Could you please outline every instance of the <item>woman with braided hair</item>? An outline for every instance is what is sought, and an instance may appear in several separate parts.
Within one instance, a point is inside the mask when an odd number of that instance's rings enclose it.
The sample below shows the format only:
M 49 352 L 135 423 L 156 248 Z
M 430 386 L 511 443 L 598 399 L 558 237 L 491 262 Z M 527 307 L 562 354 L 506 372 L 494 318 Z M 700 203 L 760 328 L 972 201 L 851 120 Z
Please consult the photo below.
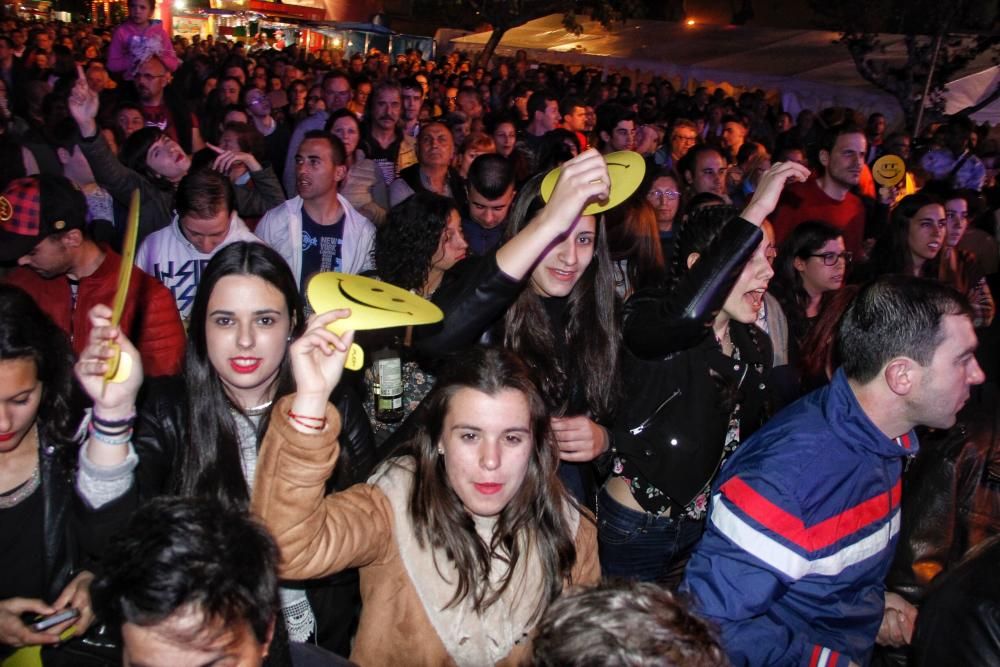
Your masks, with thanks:
M 741 442 L 761 424 L 766 413 L 766 379 L 772 357 L 768 338 L 754 327 L 772 271 L 773 248 L 760 227 L 772 211 L 786 182 L 806 180 L 808 170 L 794 163 L 777 164 L 764 174 L 752 201 L 740 215 L 730 206 L 705 207 L 690 216 L 677 232 L 668 286 L 638 290 L 626 303 L 623 324 L 625 393 L 613 432 L 615 449 L 612 476 L 597 498 L 600 557 L 604 575 L 677 584 L 687 558 L 702 534 L 709 487 L 718 469 Z

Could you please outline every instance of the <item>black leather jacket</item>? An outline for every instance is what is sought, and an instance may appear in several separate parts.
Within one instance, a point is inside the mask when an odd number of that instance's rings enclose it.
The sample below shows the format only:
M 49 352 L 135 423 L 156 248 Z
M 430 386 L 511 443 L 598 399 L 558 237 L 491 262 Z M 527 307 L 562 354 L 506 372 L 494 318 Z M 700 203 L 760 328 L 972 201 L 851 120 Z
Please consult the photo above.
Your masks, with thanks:
M 739 218 L 729 223 L 674 289 L 658 288 L 639 291 L 626 302 L 623 328 L 626 350 L 624 360 L 625 396 L 614 427 L 614 452 L 681 508 L 694 499 L 715 474 L 720 464 L 733 406 L 739 403 L 740 437 L 743 441 L 763 422 L 767 375 L 773 358 L 768 337 L 751 326 L 732 321 L 730 328 L 733 343 L 740 351 L 739 362 L 722 354 L 710 328 L 744 266 L 762 239 L 761 229 Z
M 915 605 L 921 603 L 932 578 L 956 565 L 970 549 L 994 535 L 1000 534 L 1000 410 L 996 398 L 992 396 L 987 400 L 970 402 L 960 414 L 960 421 L 949 430 L 920 434 L 920 453 L 903 475 L 902 508 L 900 538 L 893 564 L 887 579 L 888 588 L 902 595 Z
M 180 448 L 187 443 L 187 420 L 186 389 L 183 377 L 147 378 L 138 401 L 139 411 L 133 441 L 139 460 L 136 470 L 136 484 L 132 486 L 141 502 L 169 492 L 173 473 L 178 460 Z M 341 413 L 342 425 L 340 442 L 347 453 L 348 468 L 341 477 L 337 472 L 329 483 L 331 490 L 346 488 L 352 484 L 366 481 L 377 462 L 370 423 L 361 403 L 353 389 L 343 385 L 336 390 L 330 399 Z

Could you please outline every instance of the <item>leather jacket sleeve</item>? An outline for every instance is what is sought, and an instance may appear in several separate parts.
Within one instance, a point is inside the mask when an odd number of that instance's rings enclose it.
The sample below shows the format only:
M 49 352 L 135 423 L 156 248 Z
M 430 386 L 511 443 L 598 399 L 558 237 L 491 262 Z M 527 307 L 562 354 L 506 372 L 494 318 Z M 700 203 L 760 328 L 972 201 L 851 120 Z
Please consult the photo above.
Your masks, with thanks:
M 707 333 L 716 314 L 721 308 L 745 264 L 761 241 L 763 234 L 761 229 L 739 217 L 725 225 L 709 248 L 673 288 L 651 288 L 638 291 L 626 302 L 623 327 L 625 344 L 632 353 L 642 359 L 658 358 L 696 345 Z
M 333 475 L 327 483 L 328 491 L 343 490 L 354 484 L 366 482 L 377 462 L 375 441 L 370 422 L 361 400 L 353 387 L 342 382 L 330 397 L 330 401 L 341 415 L 341 425 L 340 442 L 342 446 L 341 456 Z
M 430 361 L 438 360 L 451 352 L 473 346 L 498 321 L 517 298 L 523 288 L 523 283 L 514 280 L 502 272 L 497 265 L 494 253 L 485 257 L 467 259 L 455 268 L 435 294 L 433 300 L 444 312 L 444 320 L 436 326 L 415 327 L 413 349 L 418 359 Z

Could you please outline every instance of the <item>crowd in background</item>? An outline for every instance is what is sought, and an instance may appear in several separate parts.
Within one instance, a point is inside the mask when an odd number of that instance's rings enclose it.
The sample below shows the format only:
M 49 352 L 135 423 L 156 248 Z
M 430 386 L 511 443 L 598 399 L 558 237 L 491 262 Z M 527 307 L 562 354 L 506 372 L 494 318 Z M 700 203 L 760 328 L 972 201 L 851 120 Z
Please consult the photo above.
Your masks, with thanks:
M 121 644 L 136 664 L 174 664 L 220 642 L 197 633 L 198 621 L 231 629 L 246 620 L 251 664 L 334 664 L 334 653 L 362 664 L 516 664 L 537 649 L 536 664 L 621 664 L 645 652 L 685 665 L 736 664 L 936 664 L 955 643 L 999 655 L 998 645 L 960 627 L 971 593 L 942 613 L 945 574 L 962 569 L 996 610 L 996 574 L 981 566 L 1000 524 L 995 301 L 1000 262 L 999 134 L 959 116 L 929 125 L 919 136 L 844 107 L 786 113 L 763 90 L 677 89 L 669 80 L 532 62 L 523 51 L 483 69 L 463 54 L 309 52 L 265 39 L 170 38 L 151 17 L 151 0 L 130 0 L 128 21 L 108 29 L 87 23 L 0 21 L 0 258 L 6 265 L 0 298 L 0 518 L 0 646 L 59 643 L 52 631 L 31 631 L 22 616 L 81 606 L 78 623 L 105 652 L 81 648 L 95 664 L 114 664 Z M 928 373 L 899 428 L 901 454 L 878 453 L 886 471 L 853 494 L 822 479 L 859 480 L 873 458 L 780 459 L 796 482 L 766 477 L 767 511 L 746 511 L 746 471 L 776 431 L 806 453 L 811 420 L 854 424 L 859 408 L 846 397 L 870 380 L 849 341 L 877 348 L 884 342 L 856 333 L 921 318 L 932 301 L 941 320 L 967 315 L 973 344 L 952 364 L 963 376 L 949 387 Z M 336 336 L 324 328 L 347 314 L 319 310 L 310 302 L 309 279 L 328 270 L 372 277 L 434 301 L 446 316 L 440 324 Z M 116 329 L 110 318 L 131 199 L 140 191 L 139 243 L 128 304 Z M 861 543 L 814 555 L 869 527 L 889 535 L 864 573 L 828 565 Z M 619 187 L 609 154 L 638 152 L 646 169 L 636 190 L 615 207 L 591 211 Z M 779 545 L 792 497 L 836 525 L 819 538 L 808 521 Z M 171 543 L 172 581 L 130 556 Z M 113 346 L 131 358 L 132 376 L 108 383 Z M 657 584 L 610 585 L 564 597 L 564 584 L 594 585 L 602 576 Z M 745 543 L 719 526 L 723 510 L 733 523 L 766 527 Z M 201 595 L 225 571 L 251 592 Z M 351 339 L 366 351 L 363 370 L 340 372 Z M 648 631 L 646 644 L 609 619 L 622 610 Z M 931 319 L 934 347 L 962 337 Z M 885 289 L 912 308 L 881 306 L 870 290 Z M 165 624 L 173 640 L 157 645 L 141 632 Z M 824 411 L 808 412 L 809 400 L 850 402 Z M 824 564 L 792 576 L 796 558 Z M 251 508 L 273 534 L 242 520 Z M 902 349 L 920 336 L 899 325 Z M 355 310 L 385 305 L 353 296 Z M 555 168 L 563 169 L 554 188 L 541 182 Z M 889 507 L 877 517 L 868 493 Z M 872 439 L 874 417 L 856 428 Z M 184 600 L 204 606 L 191 620 Z M 227 552 L 244 541 L 254 555 Z

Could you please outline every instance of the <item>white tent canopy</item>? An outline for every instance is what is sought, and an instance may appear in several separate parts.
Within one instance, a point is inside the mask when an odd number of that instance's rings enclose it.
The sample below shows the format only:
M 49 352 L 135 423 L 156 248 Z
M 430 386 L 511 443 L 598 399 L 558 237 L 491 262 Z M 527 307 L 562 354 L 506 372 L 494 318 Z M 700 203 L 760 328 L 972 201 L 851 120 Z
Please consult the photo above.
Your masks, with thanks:
M 994 66 L 984 70 L 958 79 L 949 83 L 944 95 L 946 104 L 945 112 L 951 114 L 978 103 L 991 93 L 1000 83 L 1000 66 Z M 981 110 L 970 115 L 971 119 L 978 123 L 987 122 L 994 126 L 1000 123 L 1000 100 L 996 100 Z
M 835 43 L 839 36 L 837 32 L 712 25 L 693 25 L 654 21 L 629 21 L 606 30 L 598 22 L 585 20 L 583 33 L 577 36 L 563 28 L 561 15 L 553 14 L 507 31 L 496 52 L 509 57 L 519 48 L 527 51 L 530 58 L 545 62 L 596 67 L 629 74 L 635 79 L 658 75 L 670 78 L 675 86 L 692 90 L 696 85 L 723 86 L 735 92 L 760 87 L 781 98 L 784 109 L 793 114 L 804 108 L 817 110 L 830 106 L 848 106 L 867 114 L 877 111 L 886 115 L 891 125 L 901 121 L 902 114 L 895 99 L 872 86 L 859 75 L 845 46 Z M 900 61 L 906 57 L 902 35 L 882 35 L 885 52 L 878 57 Z M 454 48 L 465 51 L 479 51 L 490 36 L 489 31 L 451 39 Z

